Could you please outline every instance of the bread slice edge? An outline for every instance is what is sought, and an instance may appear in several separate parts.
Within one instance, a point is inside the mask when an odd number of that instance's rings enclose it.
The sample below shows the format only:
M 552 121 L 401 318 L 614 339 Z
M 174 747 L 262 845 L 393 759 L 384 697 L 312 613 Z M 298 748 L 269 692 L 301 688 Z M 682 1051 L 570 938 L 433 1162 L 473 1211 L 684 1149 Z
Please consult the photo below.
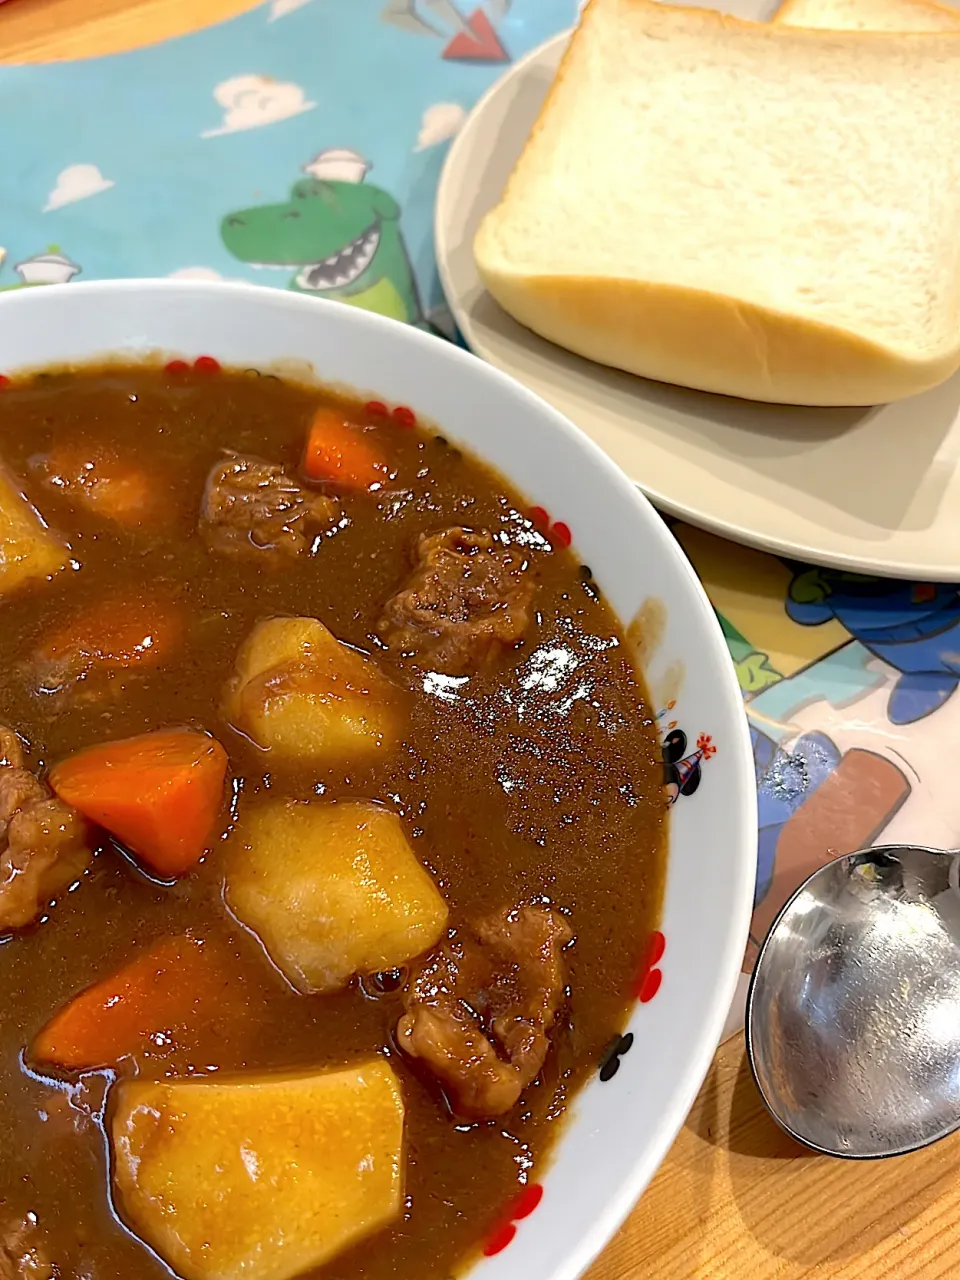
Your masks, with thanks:
M 930 0 L 901 0 L 895 7 L 897 12 L 910 14 L 903 23 L 889 15 L 887 0 L 858 0 L 857 9 L 864 26 L 834 25 L 827 16 L 831 8 L 829 4 L 821 5 L 820 0 L 785 0 L 771 19 L 770 24 L 812 30 L 838 30 L 915 33 L 925 33 L 960 31 L 960 8 Z M 916 14 L 916 22 L 912 21 L 912 14 Z
M 626 279 L 522 274 L 494 264 L 481 250 L 476 257 L 482 281 L 501 307 L 526 328 L 565 349 L 593 361 L 659 382 L 756 401 L 809 406 L 869 406 L 907 398 L 938 386 L 960 368 L 960 327 L 950 347 L 911 357 L 839 327 L 712 292 L 673 284 Z

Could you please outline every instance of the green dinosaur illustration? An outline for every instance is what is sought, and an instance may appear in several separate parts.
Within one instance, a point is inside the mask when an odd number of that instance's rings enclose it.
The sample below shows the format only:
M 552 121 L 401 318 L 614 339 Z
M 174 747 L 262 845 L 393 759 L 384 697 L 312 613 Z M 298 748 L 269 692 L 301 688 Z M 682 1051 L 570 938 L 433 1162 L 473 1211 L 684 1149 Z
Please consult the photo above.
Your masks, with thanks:
M 310 178 L 294 183 L 287 203 L 256 206 L 231 213 L 222 218 L 220 230 L 224 245 L 230 253 L 245 263 L 290 267 L 295 270 L 288 287 L 304 293 L 336 299 L 413 324 L 422 324 L 424 319 L 413 272 L 399 225 L 400 208 L 394 198 L 381 188 L 365 183 Z

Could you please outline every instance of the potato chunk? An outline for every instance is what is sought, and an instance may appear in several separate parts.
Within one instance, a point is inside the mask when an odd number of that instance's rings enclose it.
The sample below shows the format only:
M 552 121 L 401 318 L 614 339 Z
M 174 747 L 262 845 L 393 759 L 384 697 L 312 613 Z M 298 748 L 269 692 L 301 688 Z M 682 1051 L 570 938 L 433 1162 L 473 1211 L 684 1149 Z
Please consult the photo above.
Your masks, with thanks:
M 401 1208 L 404 1107 L 398 1082 L 388 1063 L 378 1058 L 356 1067 L 305 1076 L 240 1080 L 124 1081 L 116 1087 L 110 1123 L 114 1183 L 123 1216 L 131 1228 L 185 1280 L 285 1280 L 320 1265 L 347 1246 L 387 1224 Z
M 269 801 L 249 810 L 231 840 L 226 876 L 226 900 L 238 919 L 258 935 L 272 959 L 295 987 L 305 993 L 328 992 L 345 987 L 353 975 L 393 969 L 431 948 L 443 934 L 449 910 L 432 879 L 416 858 L 395 815 L 369 802 Z
M 275 618 L 257 625 L 238 654 L 235 675 L 226 693 L 225 710 L 231 722 L 257 745 L 289 758 L 298 758 L 329 766 L 369 761 L 384 753 L 398 738 L 400 718 L 400 693 L 367 658 L 339 642 L 319 620 L 312 618 Z
M 64 568 L 67 562 L 67 553 L 65 548 L 46 527 L 35 510 L 20 492 L 11 477 L 0 468 L 0 596 L 9 593 L 29 581 L 46 578 Z

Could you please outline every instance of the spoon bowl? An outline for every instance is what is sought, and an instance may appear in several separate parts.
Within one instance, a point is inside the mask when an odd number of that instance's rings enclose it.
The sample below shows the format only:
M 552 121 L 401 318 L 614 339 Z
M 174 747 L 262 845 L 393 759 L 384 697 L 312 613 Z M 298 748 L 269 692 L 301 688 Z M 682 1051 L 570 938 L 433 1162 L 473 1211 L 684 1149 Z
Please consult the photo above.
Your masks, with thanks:
M 849 1158 L 875 1158 L 907 1153 L 942 1138 L 960 1126 L 960 852 L 887 845 L 833 859 L 802 885 L 778 915 L 760 952 L 748 993 L 745 1028 L 748 1058 L 763 1100 L 775 1119 L 791 1136 L 820 1153 Z

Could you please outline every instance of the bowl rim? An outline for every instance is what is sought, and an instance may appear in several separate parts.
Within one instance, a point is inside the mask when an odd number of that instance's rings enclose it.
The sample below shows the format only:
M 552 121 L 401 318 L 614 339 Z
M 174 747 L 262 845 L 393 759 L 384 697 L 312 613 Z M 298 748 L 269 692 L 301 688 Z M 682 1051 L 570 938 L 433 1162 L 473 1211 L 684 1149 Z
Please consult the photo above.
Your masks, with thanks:
M 0 318 L 20 307 L 58 308 L 60 297 L 82 294 L 91 302 L 147 294 L 218 298 L 225 304 L 241 296 L 254 306 L 300 311 L 306 316 L 319 307 L 336 307 L 342 328 L 379 331 L 388 341 L 432 350 L 432 357 L 497 385 L 524 410 L 550 422 L 552 428 L 588 457 L 602 477 L 602 483 L 629 495 L 647 535 L 670 562 L 678 580 L 690 594 L 702 624 L 701 642 L 710 646 L 722 674 L 717 696 L 729 738 L 728 746 L 738 786 L 726 796 L 731 832 L 730 843 L 738 852 L 728 876 L 734 908 L 728 914 L 725 945 L 715 967 L 710 1017 L 701 1022 L 695 1051 L 687 1056 L 670 1102 L 657 1127 L 657 1137 L 637 1153 L 629 1176 L 624 1178 L 588 1231 L 583 1233 L 549 1280 L 576 1280 L 616 1234 L 667 1155 L 685 1121 L 713 1061 L 741 975 L 741 967 L 753 907 L 758 831 L 755 771 L 750 732 L 735 669 L 714 610 L 686 554 L 648 498 L 594 441 L 558 410 L 514 378 L 455 343 L 405 323 L 340 302 L 247 282 L 134 277 L 118 279 L 75 281 L 14 290 L 0 294 Z M 543 1169 L 547 1173 L 565 1143 L 562 1130 Z M 18 366 L 24 370 L 43 368 L 42 363 Z M 135 360 L 135 353 L 122 351 L 120 357 Z

